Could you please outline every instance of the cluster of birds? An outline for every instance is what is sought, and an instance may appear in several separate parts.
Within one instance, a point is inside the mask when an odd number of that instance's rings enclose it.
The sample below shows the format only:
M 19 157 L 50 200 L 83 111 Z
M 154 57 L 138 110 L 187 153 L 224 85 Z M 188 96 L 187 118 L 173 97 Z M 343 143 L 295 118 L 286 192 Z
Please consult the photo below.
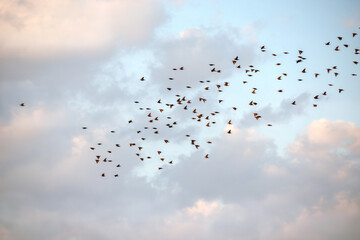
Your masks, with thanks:
M 145 120 L 148 124 L 141 129 L 135 130 L 138 141 L 134 141 L 127 143 L 129 147 L 136 150 L 135 154 L 140 161 L 142 161 L 153 158 L 158 158 L 158 162 L 160 166 L 156 166 L 158 170 L 162 170 L 165 166 L 173 164 L 173 160 L 170 160 L 165 157 L 161 150 L 155 150 L 156 157 L 144 154 L 144 147 L 141 143 L 147 140 L 142 134 L 145 131 L 151 131 L 159 137 L 160 132 L 157 123 L 169 129 L 175 128 L 178 124 L 178 120 L 174 120 L 170 114 L 175 110 L 188 112 L 190 119 L 203 126 L 209 128 L 216 124 L 216 118 L 220 113 L 220 111 L 203 112 L 199 107 L 194 106 L 195 101 L 199 104 L 204 104 L 214 99 L 214 93 L 210 98 L 206 98 L 204 93 L 210 90 L 214 90 L 220 93 L 226 88 L 230 86 L 229 82 L 218 81 L 213 85 L 210 80 L 200 80 L 199 83 L 203 85 L 201 92 L 203 96 L 190 99 L 183 94 L 171 94 L 173 89 L 170 87 L 165 88 L 170 94 L 175 97 L 175 101 L 165 102 L 161 99 L 157 100 L 154 104 L 158 104 L 156 109 L 148 107 L 139 107 L 138 109 L 145 112 L 144 116 Z M 231 61 L 233 65 L 236 69 L 244 69 L 244 72 L 249 79 L 241 82 L 246 85 L 250 78 L 261 71 L 253 65 L 242 67 L 239 63 L 239 57 L 235 56 Z M 107 150 L 106 152 L 95 154 L 95 161 L 98 165 L 100 162 L 111 163 L 110 157 L 114 150 Z M 349 48 L 349 44 L 342 44 L 343 37 L 338 36 L 333 51 L 339 51 L 343 48 Z M 188 140 L 189 144 L 196 149 L 200 149 L 200 144 L 198 140 L 194 139 L 188 132 L 184 137 Z M 336 66 L 332 66 L 324 69 L 324 74 L 329 74 L 333 73 L 334 77 L 338 77 L 339 73 Z M 298 54 L 295 64 L 301 64 L 307 60 L 303 50 L 298 50 Z M 216 67 L 214 63 L 209 63 L 209 72 L 216 74 L 220 74 L 223 70 Z M 100 141 L 96 146 L 90 146 L 91 151 L 101 150 L 102 143 Z M 328 94 L 326 90 L 312 97 L 316 100 Z M 259 120 L 263 117 L 257 112 L 253 112 L 254 120 Z M 174 71 L 187 71 L 183 65 L 172 69 Z M 275 79 L 280 80 L 285 79 L 289 74 L 283 73 Z M 171 140 L 166 137 L 160 137 L 164 144 L 169 144 Z M 252 99 L 249 103 L 250 106 L 255 106 L 259 104 Z M 126 123 L 131 125 L 135 122 L 142 122 L 137 119 L 131 120 Z M 258 89 L 254 87 L 249 90 L 252 94 L 256 94 Z M 220 104 L 225 100 L 221 99 L 217 99 L 212 104 Z M 260 52 L 267 52 L 266 46 L 260 46 Z M 121 147 L 119 143 L 114 143 L 112 147 L 117 149 Z M 360 54 L 360 50 L 355 47 L 354 54 L 356 55 Z M 232 125 L 232 119 L 226 119 L 227 125 Z M 306 67 L 304 67 L 300 74 L 308 73 Z M 228 128 L 225 133 L 232 134 L 232 129 Z M 296 101 L 289 101 L 289 105 L 296 105 Z M 321 73 L 313 73 L 314 78 L 318 77 Z M 175 77 L 169 77 L 168 81 L 175 81 Z M 340 93 L 345 90 L 342 88 L 338 88 L 337 92 Z M 230 110 L 235 112 L 238 108 L 234 106 Z M 146 81 L 146 77 L 141 77 L 140 82 Z M 212 144 L 212 140 L 207 140 L 205 144 Z M 326 42 L 325 46 L 332 46 L 332 43 Z M 209 154 L 205 152 L 204 158 L 209 158 Z M 120 163 L 115 163 L 116 168 L 121 167 Z M 288 56 L 289 51 L 280 53 Z M 133 104 L 140 104 L 140 101 L 135 100 Z M 272 123 L 266 123 L 266 126 L 272 127 Z M 281 66 L 282 62 L 278 62 L 274 65 Z M 358 61 L 353 60 L 353 64 L 358 65 Z M 282 93 L 284 89 L 278 89 L 277 92 Z M 353 33 L 352 38 L 356 37 L 358 33 Z M 273 58 L 280 54 L 272 53 Z M 333 86 L 333 83 L 328 83 L 329 88 Z M 318 107 L 317 103 L 313 103 L 313 107 Z M 21 103 L 20 106 L 24 107 L 26 103 Z M 105 178 L 105 172 L 100 175 Z M 355 72 L 351 76 L 358 76 Z M 297 81 L 304 81 L 300 77 Z M 186 86 L 187 89 L 192 88 L 192 86 Z M 110 133 L 116 133 L 113 129 Z M 81 129 L 87 130 L 85 126 Z M 113 176 L 118 177 L 118 173 Z

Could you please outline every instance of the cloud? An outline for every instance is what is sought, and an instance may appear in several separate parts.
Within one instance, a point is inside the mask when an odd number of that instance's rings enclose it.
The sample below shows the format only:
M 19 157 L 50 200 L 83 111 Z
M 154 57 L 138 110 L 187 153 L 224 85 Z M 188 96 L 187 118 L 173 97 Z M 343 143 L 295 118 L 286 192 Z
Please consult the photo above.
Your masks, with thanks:
M 151 77 L 152 80 L 163 84 L 166 82 L 172 85 L 177 90 L 186 90 L 185 86 L 189 85 L 195 88 L 199 87 L 199 80 L 213 80 L 211 81 L 223 80 L 234 74 L 236 71 L 231 61 L 234 57 L 239 56 L 239 64 L 245 64 L 253 61 L 255 57 L 254 51 L 255 45 L 246 41 L 242 35 L 230 29 L 226 29 L 215 31 L 211 29 L 201 28 L 188 28 L 182 30 L 177 37 L 170 37 L 159 43 L 156 48 L 158 56 L 159 67 L 155 68 Z M 221 70 L 221 73 L 215 73 L 210 71 L 213 67 L 208 66 L 211 63 L 215 64 L 215 68 Z M 184 66 L 184 71 L 174 71 L 171 69 L 181 67 Z M 171 84 L 168 80 L 169 77 L 175 77 Z
M 216 201 L 211 202 L 207 202 L 202 200 L 198 200 L 193 207 L 189 207 L 184 209 L 188 216 L 196 216 L 200 215 L 206 217 L 212 214 L 221 208 L 220 204 Z
M 352 240 L 359 234 L 355 226 L 359 221 L 360 202 L 358 189 L 360 168 L 352 142 L 343 145 L 352 153 L 352 157 L 340 155 L 330 159 L 322 159 L 322 155 L 312 154 L 304 156 L 303 152 L 312 152 L 311 145 L 306 142 L 313 138 L 316 144 L 325 144 L 318 151 L 326 153 L 336 145 L 343 142 L 331 137 L 335 134 L 340 134 L 340 139 L 357 139 L 358 127 L 350 122 L 333 122 L 323 119 L 311 123 L 306 131 L 296 139 L 295 143 L 301 143 L 302 149 L 295 151 L 289 151 L 290 156 L 280 157 L 272 140 L 265 137 L 253 130 L 233 128 L 233 135 L 225 134 L 214 140 L 214 145 L 209 153 L 210 159 L 203 159 L 205 151 L 200 150 L 189 156 L 182 156 L 176 164 L 158 172 L 155 177 L 149 180 L 134 174 L 131 170 L 142 164 L 131 160 L 133 152 L 124 147 L 119 153 L 124 166 L 119 173 L 119 179 L 111 178 L 112 170 L 109 166 L 95 164 L 88 149 L 92 133 L 73 134 L 73 131 L 63 133 L 65 139 L 56 139 L 69 146 L 54 148 L 44 142 L 56 132 L 50 131 L 42 139 L 36 139 L 37 143 L 51 150 L 55 157 L 37 155 L 37 161 L 28 161 L 20 157 L 12 158 L 18 165 L 5 174 L 1 174 L 1 185 L 0 232 L 9 239 L 15 239 L 27 236 L 31 239 L 45 238 L 50 239 L 70 238 L 91 239 L 112 239 L 120 234 L 127 239 L 182 239 L 192 237 L 199 239 L 237 239 L 239 235 L 246 239 L 297 239 L 304 232 L 319 239 L 328 239 L 337 236 Z M 321 133 L 324 140 L 316 138 L 318 133 L 310 131 L 315 126 Z M 103 170 L 107 172 L 107 178 L 98 177 Z M 61 124 L 56 124 L 61 132 Z M 343 173 L 338 178 L 340 169 Z M 125 142 L 128 136 L 124 135 Z
M 165 19 L 165 13 L 161 3 L 155 0 L 147 1 L 141 0 L 131 1 L 119 0 L 98 1 L 94 0 L 76 2 L 68 0 L 62 1 L 58 0 L 49 2 L 47 1 L 40 1 L 28 0 L 26 1 L 7 1 L 1 3 L 0 20 L 0 37 L 3 39 L 0 45 L 0 52 L 2 56 L 15 56 L 27 58 L 44 57 L 54 55 L 88 51 L 102 51 L 107 48 L 114 46 L 119 46 L 141 44 L 148 42 L 152 38 L 153 30 Z
M 360 129 L 353 123 L 339 120 L 331 123 L 328 119 L 319 119 L 321 120 L 314 121 L 309 125 L 307 131 L 301 135 L 299 140 L 289 146 L 289 151 L 293 154 L 304 157 L 315 158 L 321 158 L 330 159 L 337 155 L 345 155 L 353 157 L 358 157 L 360 153 Z
M 306 104 L 309 104 L 310 97 L 309 93 L 303 93 L 295 98 L 288 98 L 281 101 L 280 106 L 276 107 L 276 108 L 269 104 L 260 108 L 253 108 L 253 110 L 246 113 L 243 116 L 239 121 L 239 124 L 242 126 L 249 127 L 265 123 L 263 121 L 270 123 L 288 122 L 293 118 L 304 113 L 305 112 Z M 253 115 L 254 111 L 255 112 L 262 116 L 261 121 L 254 121 L 255 119 Z M 296 106 L 293 106 L 291 103 L 296 100 Z
M 317 205 L 313 206 L 310 208 L 305 208 L 299 216 L 293 222 L 284 224 L 282 235 L 283 235 L 282 239 L 297 239 L 310 238 L 335 240 L 340 238 L 349 239 L 355 239 L 359 236 L 360 232 L 356 226 L 358 226 L 360 222 L 360 209 L 359 198 L 351 198 L 345 193 L 340 193 L 335 196 L 335 203 L 330 206 L 323 206 L 321 202 Z

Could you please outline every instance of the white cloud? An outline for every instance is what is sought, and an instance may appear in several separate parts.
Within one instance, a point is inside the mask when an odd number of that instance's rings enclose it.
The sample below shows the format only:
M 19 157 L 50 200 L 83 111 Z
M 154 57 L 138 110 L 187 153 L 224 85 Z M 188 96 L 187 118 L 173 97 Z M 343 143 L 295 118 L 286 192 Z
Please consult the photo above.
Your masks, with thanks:
M 283 231 L 283 235 L 282 239 L 302 239 L 307 238 L 323 240 L 344 239 L 354 240 L 358 238 L 360 233 L 358 226 L 360 223 L 360 198 L 350 198 L 344 193 L 338 193 L 335 197 L 335 203 L 329 206 L 323 206 L 321 202 L 317 205 L 306 208 L 302 212 L 296 219 L 294 222 L 284 224 Z
M 59 154 L 59 159 L 49 165 L 46 157 L 40 158 L 37 163 L 16 159 L 24 166 L 13 169 L 10 174 L 1 174 L 2 193 L 0 213 L 1 233 L 5 236 L 19 238 L 26 236 L 35 239 L 41 238 L 54 239 L 66 238 L 95 239 L 112 239 L 120 234 L 127 239 L 182 239 L 186 238 L 207 239 L 238 239 L 239 235 L 246 239 L 300 239 L 306 233 L 308 238 L 315 236 L 319 239 L 330 239 L 337 236 L 353 240 L 359 234 L 357 228 L 360 216 L 360 204 L 358 187 L 360 172 L 359 163 L 348 158 L 336 157 L 329 161 L 321 161 L 321 155 L 311 155 L 311 161 L 304 160 L 301 152 L 292 152 L 290 157 L 285 159 L 278 156 L 273 141 L 252 130 L 237 129 L 230 135 L 224 134 L 215 141 L 208 160 L 203 158 L 203 153 L 195 152 L 189 157 L 185 157 L 172 168 L 165 169 L 150 182 L 131 174 L 131 170 L 138 162 L 129 161 L 130 167 L 121 170 L 119 178 L 102 178 L 97 175 L 99 170 L 93 162 L 87 148 L 89 136 L 69 134 L 70 151 L 60 154 L 62 148 L 52 150 L 54 154 Z M 339 123 L 326 120 L 329 129 L 350 126 L 352 130 L 340 134 L 346 140 L 360 129 L 356 126 L 346 122 Z M 295 142 L 305 141 L 312 132 L 306 131 Z M 334 146 L 334 140 L 319 150 L 326 152 Z M 323 138 L 331 137 L 333 133 L 329 131 L 323 131 Z M 122 149 L 126 153 L 121 156 L 129 160 L 132 153 Z M 299 158 L 303 161 L 293 162 L 291 158 Z M 303 144 L 302 152 L 311 145 Z M 314 121 L 309 127 L 317 125 L 320 121 Z M 21 177 L 26 178 L 26 184 L 22 183 Z M 17 195 L 21 190 L 21 198 Z

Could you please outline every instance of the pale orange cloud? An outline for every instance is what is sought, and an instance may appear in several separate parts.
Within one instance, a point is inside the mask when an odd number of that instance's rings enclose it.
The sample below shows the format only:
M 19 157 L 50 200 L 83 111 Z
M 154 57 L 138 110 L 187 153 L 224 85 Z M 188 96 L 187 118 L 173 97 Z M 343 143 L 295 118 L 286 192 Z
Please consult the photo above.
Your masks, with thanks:
M 288 150 L 293 154 L 312 158 L 331 158 L 336 151 L 342 151 L 357 155 L 360 154 L 360 128 L 356 126 L 353 122 L 347 122 L 339 120 L 334 122 L 332 122 L 326 119 L 321 119 L 312 122 L 309 126 L 306 132 L 300 136 L 299 140 L 290 145 Z
M 157 0 L 137 0 L 133 1 L 117 0 L 98 1 L 94 0 L 82 1 L 60 0 L 47 1 L 45 0 L 29 0 L 25 2 L 11 1 L 0 1 L 0 8 L 0 50 L 1 56 L 13 55 L 25 57 L 47 56 L 55 54 L 60 54 L 72 52 L 79 52 L 103 49 L 112 45 L 131 44 L 145 42 L 150 38 L 154 29 L 164 17 L 163 9 Z

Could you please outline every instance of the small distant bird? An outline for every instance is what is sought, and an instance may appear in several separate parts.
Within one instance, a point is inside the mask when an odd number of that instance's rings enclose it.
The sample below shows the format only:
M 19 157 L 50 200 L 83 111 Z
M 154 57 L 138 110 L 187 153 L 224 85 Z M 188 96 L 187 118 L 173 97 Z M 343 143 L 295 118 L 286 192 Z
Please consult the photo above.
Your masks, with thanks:
M 25 106 L 25 103 L 21 103 L 20 106 L 23 107 Z

